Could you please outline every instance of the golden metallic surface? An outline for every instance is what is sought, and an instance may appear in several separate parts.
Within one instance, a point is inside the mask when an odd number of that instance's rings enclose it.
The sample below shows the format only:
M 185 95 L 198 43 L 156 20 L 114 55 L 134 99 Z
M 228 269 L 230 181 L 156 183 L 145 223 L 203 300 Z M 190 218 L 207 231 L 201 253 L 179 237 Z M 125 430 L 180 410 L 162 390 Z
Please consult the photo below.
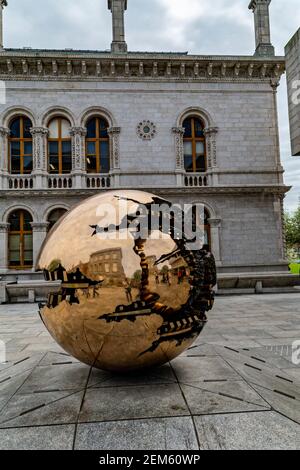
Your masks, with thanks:
M 110 191 L 85 200 L 63 217 L 52 229 L 42 247 L 36 269 L 43 270 L 46 280 L 62 280 L 60 290 L 49 295 L 48 302 L 40 307 L 40 315 L 46 327 L 57 342 L 69 353 L 81 361 L 98 368 L 116 371 L 132 370 L 162 364 L 172 359 L 189 347 L 201 331 L 206 321 L 205 311 L 210 310 L 213 304 L 212 288 L 214 284 L 215 268 L 213 257 L 206 252 L 189 252 L 173 237 L 159 228 L 160 238 L 150 237 L 146 239 L 134 238 L 129 224 L 118 230 L 119 222 L 135 212 L 140 203 L 150 205 L 154 202 L 167 202 L 155 196 L 141 191 Z M 97 231 L 97 227 L 115 227 L 105 240 Z M 124 214 L 119 202 L 128 204 Z M 207 266 L 212 267 L 212 277 Z

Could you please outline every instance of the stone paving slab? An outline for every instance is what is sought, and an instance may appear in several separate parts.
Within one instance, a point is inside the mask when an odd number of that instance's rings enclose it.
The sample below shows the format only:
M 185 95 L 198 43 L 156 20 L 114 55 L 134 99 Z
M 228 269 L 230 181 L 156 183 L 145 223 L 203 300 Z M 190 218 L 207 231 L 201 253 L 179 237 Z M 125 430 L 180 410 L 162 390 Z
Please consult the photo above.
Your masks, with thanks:
M 211 450 L 293 450 L 300 448 L 299 433 L 299 426 L 286 418 L 275 412 L 256 412 L 250 413 L 223 414 L 211 416 L 204 416 L 195 418 L 199 439 L 202 449 Z
M 177 384 L 173 384 L 159 385 L 153 385 L 130 387 L 114 387 L 94 389 L 87 390 L 79 418 L 79 422 L 102 421 L 143 418 L 188 415 L 190 414 L 187 406 L 180 389 Z
M 0 429 L 0 450 L 72 450 L 73 442 L 73 438 L 75 430 L 75 425 L 62 425 L 58 426 L 31 427 L 25 428 Z
M 220 449 L 299 448 L 300 398 L 300 366 L 292 362 L 292 342 L 300 339 L 300 293 L 252 296 L 219 297 L 202 334 L 184 354 L 169 364 L 143 372 L 119 375 L 88 368 L 67 354 L 53 341 L 39 318 L 36 304 L 0 305 L 0 336 L 7 344 L 7 363 L 0 365 L 0 449 L 128 449 Z
M 141 420 L 83 424 L 79 424 L 77 430 L 75 444 L 75 449 L 84 450 L 179 450 L 198 450 L 199 448 L 193 423 L 190 417 L 163 418 Z

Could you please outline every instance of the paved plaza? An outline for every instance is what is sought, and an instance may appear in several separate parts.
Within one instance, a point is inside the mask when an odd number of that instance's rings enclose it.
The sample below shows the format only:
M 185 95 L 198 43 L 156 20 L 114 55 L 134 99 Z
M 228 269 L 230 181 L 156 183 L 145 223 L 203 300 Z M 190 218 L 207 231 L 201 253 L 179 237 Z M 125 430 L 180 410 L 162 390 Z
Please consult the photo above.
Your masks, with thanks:
M 300 366 L 292 363 L 292 343 L 300 338 L 300 293 L 253 296 L 217 297 L 214 309 L 209 316 L 209 323 L 194 345 L 182 356 L 162 367 L 142 373 L 120 376 L 92 369 L 76 361 L 56 345 L 40 321 L 37 304 L 0 305 L 0 339 L 6 343 L 7 363 L 0 365 L 0 449 L 95 449 L 99 450 L 122 449 L 164 450 L 233 449 L 300 449 Z

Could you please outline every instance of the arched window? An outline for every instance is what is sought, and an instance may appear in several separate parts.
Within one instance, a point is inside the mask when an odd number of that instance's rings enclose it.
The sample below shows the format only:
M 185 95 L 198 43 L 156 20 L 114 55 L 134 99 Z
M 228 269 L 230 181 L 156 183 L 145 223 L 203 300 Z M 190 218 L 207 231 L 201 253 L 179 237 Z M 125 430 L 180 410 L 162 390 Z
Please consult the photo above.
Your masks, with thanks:
M 24 269 L 31 268 L 33 264 L 33 253 L 32 230 L 31 224 L 32 220 L 31 214 L 24 210 L 18 210 L 11 213 L 8 219 L 9 226 L 8 247 L 9 249 L 8 253 L 9 257 L 8 262 L 10 268 L 15 269 Z
M 72 149 L 70 131 L 71 126 L 69 121 L 62 117 L 56 117 L 50 121 L 48 126 L 49 130 L 48 146 L 48 150 L 49 172 L 56 174 L 63 174 L 70 173 L 72 169 Z
M 197 117 L 189 117 L 183 121 L 183 126 L 185 129 L 185 131 L 183 139 L 184 143 L 184 165 L 187 172 L 206 172 L 206 154 L 205 145 L 204 126 L 201 120 Z
M 87 172 L 92 173 L 108 173 L 110 169 L 109 146 L 108 126 L 108 122 L 104 118 L 100 117 L 92 117 L 87 123 L 86 150 Z
M 33 168 L 32 147 L 32 136 L 30 130 L 32 123 L 30 119 L 24 116 L 18 116 L 12 120 L 9 127 L 10 131 L 9 142 L 9 162 L 10 172 L 13 174 L 30 174 Z
M 53 210 L 52 210 L 49 215 L 48 218 L 49 225 L 48 226 L 48 232 L 55 224 L 67 211 L 66 209 L 62 208 L 58 208 Z

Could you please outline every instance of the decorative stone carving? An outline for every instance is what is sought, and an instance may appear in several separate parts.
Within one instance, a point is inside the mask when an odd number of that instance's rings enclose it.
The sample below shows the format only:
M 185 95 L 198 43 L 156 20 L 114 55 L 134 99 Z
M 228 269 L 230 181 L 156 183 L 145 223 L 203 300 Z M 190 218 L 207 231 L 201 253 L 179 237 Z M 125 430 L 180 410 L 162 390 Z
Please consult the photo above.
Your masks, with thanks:
M 108 134 L 110 138 L 110 148 L 111 168 L 112 170 L 116 170 L 120 169 L 120 153 L 119 140 L 119 136 L 121 131 L 121 127 L 110 127 L 108 130 Z
M 87 131 L 84 127 L 72 127 L 70 130 L 70 134 L 72 138 L 72 172 L 81 172 L 85 171 L 86 167 L 85 160 L 85 138 Z
M 49 226 L 49 222 L 31 222 L 30 224 L 33 230 L 33 231 L 38 232 L 47 232 L 48 226 Z
M 8 138 L 10 134 L 10 129 L 9 129 L 5 127 L 0 127 L 0 173 L 1 171 L 7 174 L 8 170 Z
M 7 233 L 9 229 L 10 225 L 9 223 L 1 222 L 0 223 L 0 233 Z
M 148 77 L 167 81 L 171 78 L 178 78 L 199 81 L 220 81 L 231 82 L 245 79 L 256 82 L 268 80 L 273 77 L 279 79 L 285 70 L 285 62 L 276 58 L 266 57 L 263 63 L 253 56 L 247 60 L 237 59 L 234 63 L 230 57 L 224 57 L 221 63 L 217 58 L 206 59 L 200 56 L 193 61 L 189 57 L 183 56 L 175 60 L 168 57 L 155 60 L 142 53 L 138 56 L 126 56 L 126 63 L 122 57 L 114 56 L 113 59 L 105 56 L 100 60 L 87 54 L 85 56 L 79 55 L 75 52 L 72 53 L 72 60 L 61 58 L 58 65 L 57 56 L 41 56 L 37 58 L 32 51 L 26 50 L 20 55 L 13 55 L 0 57 L 1 79 L 19 80 L 28 79 L 35 80 L 37 76 L 42 80 L 55 80 L 57 76 L 64 80 L 68 80 L 73 74 L 74 64 L 79 62 L 80 66 L 75 73 L 88 80 L 100 76 L 107 78 L 125 78 L 137 80 L 143 80 Z
M 173 127 L 172 130 L 175 136 L 175 145 L 176 165 L 176 170 L 184 170 L 184 154 L 183 137 L 185 132 L 185 128 L 183 127 Z
M 139 123 L 137 127 L 137 133 L 140 138 L 144 140 L 152 140 L 155 136 L 157 132 L 156 127 L 156 126 L 152 121 L 148 120 L 144 120 Z
M 217 166 L 217 162 L 216 141 L 216 135 L 218 131 L 218 127 L 208 127 L 204 129 L 204 134 L 206 138 L 207 159 L 208 167 L 209 168 L 215 167 Z
M 47 139 L 49 132 L 48 128 L 40 127 L 35 127 L 30 129 L 33 139 L 33 172 L 47 172 Z

